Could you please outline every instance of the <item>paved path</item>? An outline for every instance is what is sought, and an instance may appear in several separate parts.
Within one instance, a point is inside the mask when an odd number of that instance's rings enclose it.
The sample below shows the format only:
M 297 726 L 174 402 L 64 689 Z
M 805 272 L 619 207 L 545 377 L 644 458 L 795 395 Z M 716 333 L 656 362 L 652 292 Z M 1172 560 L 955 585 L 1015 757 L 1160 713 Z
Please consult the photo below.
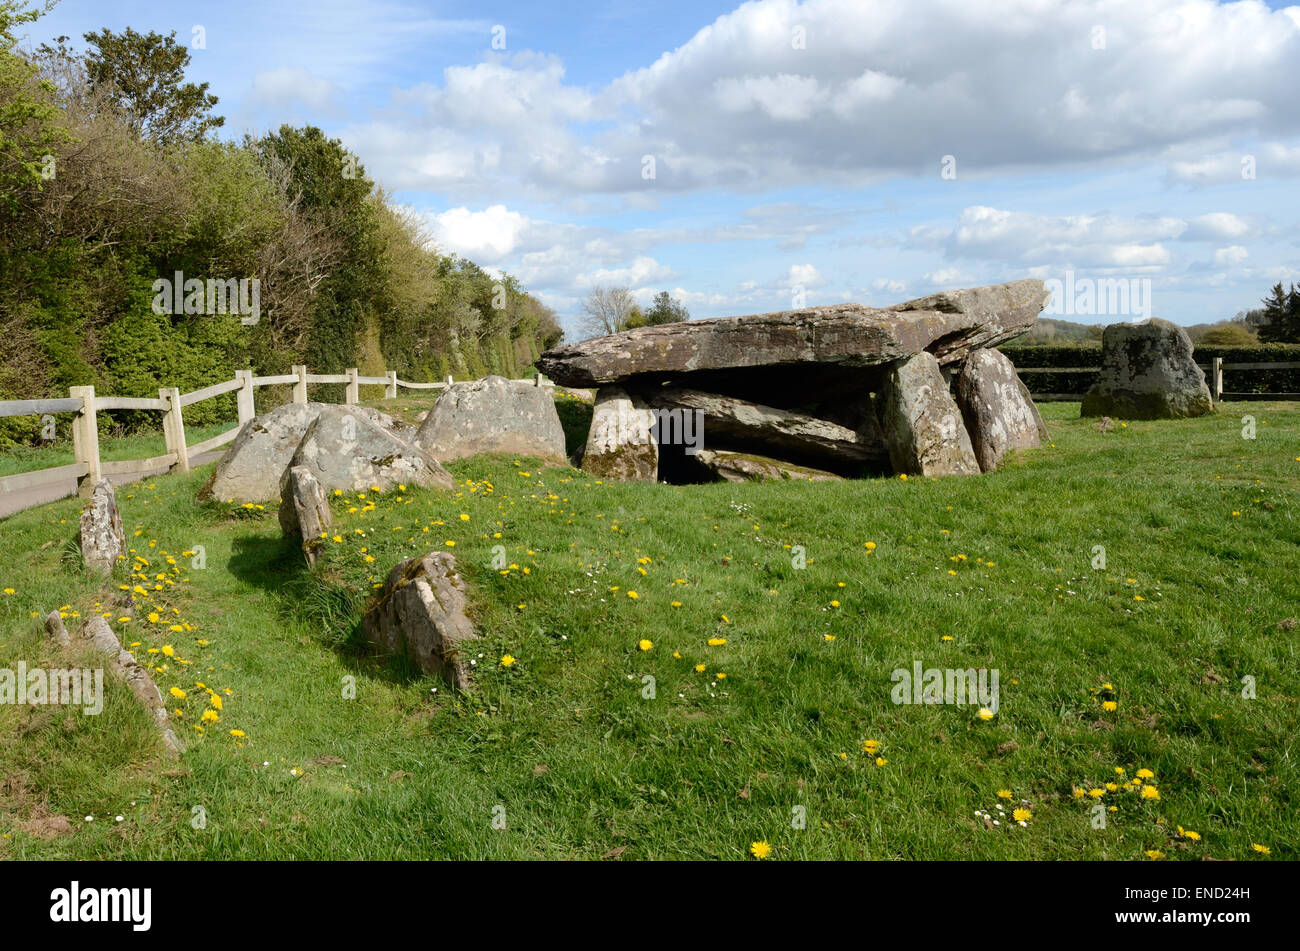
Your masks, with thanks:
M 45 484 L 14 492 L 0 493 L 0 519 L 22 510 L 70 496 L 76 493 L 76 478 L 55 479 Z M 116 487 L 167 473 L 167 467 L 158 467 L 108 477 Z M 217 460 L 226 449 L 222 448 L 194 456 L 189 460 L 192 468 Z

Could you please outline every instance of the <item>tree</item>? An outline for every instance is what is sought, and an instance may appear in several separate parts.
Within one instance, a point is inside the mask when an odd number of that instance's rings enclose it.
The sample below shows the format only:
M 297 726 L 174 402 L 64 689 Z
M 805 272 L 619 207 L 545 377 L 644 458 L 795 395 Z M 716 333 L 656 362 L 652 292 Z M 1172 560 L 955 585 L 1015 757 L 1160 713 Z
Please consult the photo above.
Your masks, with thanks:
M 1198 346 L 1230 347 L 1247 346 L 1252 346 L 1259 343 L 1258 338 L 1241 324 L 1236 322 L 1219 325 L 1211 328 L 1203 333 L 1197 343 Z
M 1293 284 L 1288 291 L 1284 291 L 1280 281 L 1272 289 L 1268 297 L 1262 299 L 1265 321 L 1258 331 L 1260 341 L 1268 343 L 1283 342 L 1300 342 L 1300 288 Z
M 19 205 L 18 192 L 22 189 L 39 185 L 46 171 L 45 156 L 67 141 L 68 135 L 60 123 L 60 110 L 54 96 L 54 85 L 39 77 L 37 67 L 17 51 L 17 39 L 13 31 L 19 25 L 35 21 L 44 11 L 22 7 L 17 0 L 0 0 L 0 197 L 0 207 L 12 211 Z
M 579 319 L 579 326 L 585 335 L 591 337 L 615 334 L 627 329 L 629 320 L 640 314 L 630 289 L 625 287 L 607 287 L 596 285 L 583 305 L 583 312 Z
M 209 115 L 219 98 L 207 92 L 209 84 L 184 83 L 184 71 L 190 60 L 189 49 L 175 41 L 176 31 L 165 37 L 155 32 L 141 34 L 128 27 L 124 33 L 116 34 L 106 28 L 97 33 L 83 34 L 91 48 L 87 53 L 86 64 L 92 88 L 107 91 L 116 107 L 142 137 L 161 143 L 177 140 L 201 140 L 210 130 L 224 125 L 224 117 Z
M 690 319 L 689 313 L 681 302 L 672 298 L 668 292 L 662 290 L 653 298 L 650 310 L 646 312 L 644 320 L 645 325 L 658 325 L 686 321 Z

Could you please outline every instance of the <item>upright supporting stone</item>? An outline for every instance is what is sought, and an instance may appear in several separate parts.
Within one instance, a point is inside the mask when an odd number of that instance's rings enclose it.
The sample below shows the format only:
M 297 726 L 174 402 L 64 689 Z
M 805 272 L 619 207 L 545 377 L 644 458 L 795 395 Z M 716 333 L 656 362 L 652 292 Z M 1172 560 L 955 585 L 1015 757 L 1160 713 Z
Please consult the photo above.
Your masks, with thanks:
M 304 405 L 308 402 L 307 389 L 307 369 L 305 365 L 294 365 L 291 370 L 298 378 L 294 385 L 293 394 L 293 402 L 300 405 Z
M 87 466 L 87 472 L 78 478 L 78 495 L 85 497 L 90 496 L 101 476 L 94 386 L 74 386 L 69 389 L 70 397 L 82 399 L 82 410 L 74 417 L 73 424 L 74 455 L 76 462 Z
M 359 401 L 359 393 L 358 372 L 357 368 L 348 368 L 346 372 L 348 379 L 346 386 L 346 390 L 345 401 L 347 405 L 356 405 Z
M 1222 401 L 1223 389 L 1223 361 L 1221 357 L 1214 357 L 1212 360 L 1212 400 L 1217 403 Z
M 253 374 L 251 369 L 236 370 L 236 379 L 241 381 L 241 387 L 237 392 L 238 421 L 241 426 L 255 417 Z
M 163 425 L 167 453 L 175 453 L 176 459 L 171 468 L 171 472 L 182 473 L 190 471 L 179 388 L 159 388 L 159 397 L 169 403 L 164 417 Z
M 397 370 L 388 370 L 386 373 L 387 381 L 385 389 L 385 399 L 396 399 L 398 394 L 397 374 Z

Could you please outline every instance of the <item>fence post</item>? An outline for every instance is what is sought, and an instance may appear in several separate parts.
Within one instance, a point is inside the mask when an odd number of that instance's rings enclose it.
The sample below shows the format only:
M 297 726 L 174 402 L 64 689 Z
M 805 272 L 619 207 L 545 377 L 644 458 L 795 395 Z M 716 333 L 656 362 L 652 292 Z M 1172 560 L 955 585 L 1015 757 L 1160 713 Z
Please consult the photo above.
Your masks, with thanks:
M 385 391 L 385 399 L 396 399 L 398 394 L 397 377 L 397 370 L 387 370 L 386 375 L 387 381 Z
M 297 375 L 298 379 L 293 388 L 293 402 L 296 404 L 307 404 L 307 369 L 305 365 L 292 365 L 292 372 Z
M 346 390 L 345 403 L 348 405 L 355 405 L 359 403 L 359 393 L 358 372 L 357 368 L 349 368 L 346 372 L 348 379 Z
M 168 408 L 165 413 L 163 423 L 166 451 L 176 454 L 176 459 L 169 472 L 183 473 L 190 471 L 179 388 L 159 388 L 159 398 L 168 401 Z
M 540 372 L 535 375 L 535 387 L 542 387 L 542 375 Z
M 446 382 L 449 387 L 453 384 L 453 379 L 452 375 L 448 374 Z
M 241 427 L 255 417 L 253 374 L 251 369 L 235 370 L 235 378 L 243 383 L 237 393 L 238 421 Z
M 1212 393 L 1213 401 L 1217 403 L 1222 401 L 1223 385 L 1222 357 L 1215 356 L 1212 360 Z
M 78 495 L 87 497 L 92 494 L 94 486 L 101 477 L 94 386 L 74 386 L 69 388 L 69 397 L 82 399 L 82 408 L 73 420 L 74 457 L 77 463 L 84 463 L 87 467 L 87 474 L 78 478 Z

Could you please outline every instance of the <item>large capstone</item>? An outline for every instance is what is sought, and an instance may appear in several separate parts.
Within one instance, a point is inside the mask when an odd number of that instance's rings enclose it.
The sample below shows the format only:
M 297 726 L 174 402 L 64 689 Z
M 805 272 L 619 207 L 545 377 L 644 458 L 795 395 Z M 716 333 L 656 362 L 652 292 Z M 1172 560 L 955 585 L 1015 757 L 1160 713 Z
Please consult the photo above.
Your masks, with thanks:
M 883 309 L 850 303 L 756 315 L 695 320 L 647 327 L 558 347 L 544 353 L 537 362 L 539 370 L 561 385 L 583 387 L 624 382 L 630 377 L 644 375 L 659 376 L 752 367 L 807 366 L 871 367 L 893 362 L 930 349 L 943 364 L 959 361 L 972 349 L 994 346 L 1031 327 L 1049 295 L 1041 280 L 1025 280 L 1001 285 L 940 293 Z
M 898 473 L 931 476 L 978 473 L 980 469 L 959 409 L 949 392 L 949 386 L 935 357 L 928 353 L 922 352 L 893 366 L 887 376 L 882 402 L 881 421 L 894 469 Z
M 1121 323 L 1107 326 L 1102 334 L 1102 367 L 1098 378 L 1083 399 L 1080 414 L 1085 417 L 1102 416 L 1135 419 L 1195 417 L 1213 412 L 1213 404 L 1203 371 L 1195 364 L 1191 339 L 1183 328 L 1164 320 L 1152 319 L 1138 324 Z
M 974 352 L 964 361 L 956 375 L 956 397 L 977 460 L 983 472 L 994 471 L 1008 450 L 1039 447 L 1045 435 L 1045 427 L 1038 411 L 1010 360 L 997 350 L 983 349 Z
M 402 484 L 449 489 L 453 486 L 453 480 L 437 461 L 421 449 L 365 415 L 355 412 L 356 407 L 324 406 L 306 430 L 289 463 L 290 467 L 305 466 L 326 493 L 338 489 L 344 492 L 364 491 L 374 486 L 383 491 Z
M 565 462 L 565 437 L 550 388 L 506 379 L 500 376 L 490 376 L 484 379 L 465 383 L 454 383 L 443 392 L 419 429 L 415 442 L 435 458 L 444 461 L 492 452 L 538 456 L 561 463 Z
M 199 501 L 213 499 L 240 502 L 264 502 L 279 499 L 280 479 L 308 428 L 323 409 L 343 409 L 360 419 L 364 419 L 409 442 L 415 433 L 415 429 L 371 408 L 358 406 L 340 407 L 319 403 L 294 404 L 290 403 L 266 412 L 245 424 L 218 463 L 212 475 L 198 493 Z
M 465 585 L 458 572 L 454 556 L 446 552 L 435 552 L 401 562 L 391 570 L 381 591 L 363 616 L 362 629 L 364 638 L 385 653 L 407 656 L 422 672 L 441 676 L 456 689 L 464 690 L 470 686 L 470 661 L 468 651 L 478 636 L 466 614 L 468 599 Z

